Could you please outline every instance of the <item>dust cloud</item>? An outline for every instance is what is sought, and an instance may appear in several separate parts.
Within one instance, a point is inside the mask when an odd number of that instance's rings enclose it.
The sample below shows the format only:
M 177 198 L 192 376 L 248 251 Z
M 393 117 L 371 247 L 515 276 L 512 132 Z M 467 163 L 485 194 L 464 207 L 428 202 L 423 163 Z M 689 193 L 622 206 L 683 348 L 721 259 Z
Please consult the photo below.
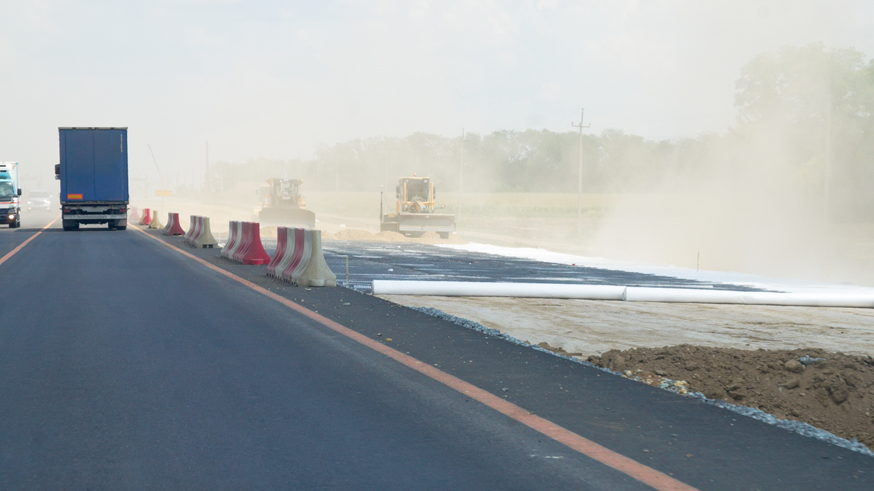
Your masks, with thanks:
M 712 136 L 693 172 L 670 171 L 639 193 L 621 199 L 604 217 L 593 248 L 599 253 L 611 257 L 719 270 L 738 271 L 808 279 L 872 284 L 874 255 L 871 251 L 873 209 L 870 191 L 861 183 L 870 180 L 874 152 L 864 136 L 874 129 L 870 113 L 874 64 L 853 49 L 832 49 L 814 44 L 760 55 L 744 67 L 736 85 L 735 104 L 738 110 L 738 123 L 722 136 Z
M 641 192 L 622 196 L 603 217 L 593 247 L 594 253 L 607 257 L 718 270 L 751 272 L 771 275 L 826 279 L 829 262 L 829 228 L 825 222 L 824 191 L 821 179 L 813 179 L 800 172 L 774 129 L 765 129 L 745 139 L 740 148 L 713 148 L 708 167 L 700 173 L 668 175 Z

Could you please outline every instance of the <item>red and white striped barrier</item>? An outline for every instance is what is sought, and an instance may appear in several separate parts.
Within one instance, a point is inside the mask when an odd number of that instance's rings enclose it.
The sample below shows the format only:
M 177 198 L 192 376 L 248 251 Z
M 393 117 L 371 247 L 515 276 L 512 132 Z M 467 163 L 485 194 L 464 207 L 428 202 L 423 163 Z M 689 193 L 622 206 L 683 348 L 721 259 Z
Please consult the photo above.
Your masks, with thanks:
M 201 224 L 199 216 L 191 216 L 191 222 L 190 233 L 185 239 L 186 243 L 193 246 L 195 237 L 200 233 L 200 228 Z
M 264 249 L 260 237 L 260 225 L 256 222 L 242 222 L 241 233 L 239 240 L 240 244 L 231 257 L 235 261 L 247 265 L 256 265 L 267 264 L 272 260 Z
M 141 218 L 138 213 L 136 207 L 131 207 L 131 213 L 129 214 L 128 221 L 132 223 L 138 223 L 142 219 Z
M 144 208 L 142 217 L 140 219 L 138 223 L 138 225 L 145 225 L 147 226 L 151 223 L 150 210 L 149 208 Z
M 168 213 L 168 222 L 163 231 L 163 235 L 174 236 L 178 236 L 185 235 L 185 231 L 181 227 L 179 220 L 179 213 Z
M 197 216 L 191 216 L 191 221 L 192 223 L 189 231 L 190 233 L 185 236 L 185 242 L 190 245 L 197 248 L 212 248 L 216 246 L 217 242 L 211 232 L 209 217 Z
M 184 234 L 183 238 L 186 243 L 188 243 L 195 231 L 195 217 L 194 215 L 190 215 L 190 219 L 188 231 Z
M 274 277 L 276 268 L 285 256 L 287 240 L 287 227 L 277 227 L 277 244 L 275 253 L 267 267 L 267 275 L 273 277 Z
M 279 227 L 278 230 L 276 254 L 268 265 L 267 272 L 269 276 L 289 282 L 296 286 L 336 286 L 336 277 L 330 270 L 325 261 L 321 246 L 321 231 L 308 229 Z
M 241 227 L 242 229 L 242 222 L 236 221 L 229 221 L 229 233 L 228 240 L 222 249 L 221 256 L 232 260 L 233 254 L 239 246 L 240 242 L 240 237 L 242 234 Z

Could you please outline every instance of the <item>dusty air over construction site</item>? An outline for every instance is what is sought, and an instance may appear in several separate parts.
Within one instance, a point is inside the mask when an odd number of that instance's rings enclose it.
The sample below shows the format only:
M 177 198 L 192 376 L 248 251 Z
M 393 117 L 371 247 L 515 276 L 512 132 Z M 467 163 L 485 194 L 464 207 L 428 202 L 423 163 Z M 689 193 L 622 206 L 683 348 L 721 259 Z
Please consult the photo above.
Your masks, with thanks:
M 429 1 L 303 2 L 212 0 L 74 3 L 50 0 L 0 4 L 0 276 L 8 292 L 0 334 L 0 488 L 191 489 L 874 489 L 874 35 L 874 3 L 854 0 L 624 1 Z

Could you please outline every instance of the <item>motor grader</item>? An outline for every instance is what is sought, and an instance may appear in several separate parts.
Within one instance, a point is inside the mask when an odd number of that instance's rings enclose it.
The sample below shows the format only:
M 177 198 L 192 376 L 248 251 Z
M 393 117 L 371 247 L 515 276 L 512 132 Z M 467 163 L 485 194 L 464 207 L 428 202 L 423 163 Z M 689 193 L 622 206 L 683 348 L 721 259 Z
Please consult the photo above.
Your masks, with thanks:
M 261 208 L 256 217 L 261 226 L 294 226 L 311 229 L 315 228 L 315 213 L 306 209 L 305 199 L 301 193 L 301 187 L 302 181 L 298 179 L 274 178 L 267 178 L 267 185 L 260 187 L 258 191 L 261 202 Z
M 437 232 L 441 238 L 448 238 L 450 233 L 456 232 L 455 214 L 434 213 L 445 206 L 435 207 L 435 186 L 429 177 L 418 177 L 414 173 L 414 177 L 401 177 L 396 188 L 396 210 L 394 214 L 383 214 L 383 199 L 380 205 L 380 230 L 398 232 L 407 236 L 416 237 L 420 236 L 427 232 Z

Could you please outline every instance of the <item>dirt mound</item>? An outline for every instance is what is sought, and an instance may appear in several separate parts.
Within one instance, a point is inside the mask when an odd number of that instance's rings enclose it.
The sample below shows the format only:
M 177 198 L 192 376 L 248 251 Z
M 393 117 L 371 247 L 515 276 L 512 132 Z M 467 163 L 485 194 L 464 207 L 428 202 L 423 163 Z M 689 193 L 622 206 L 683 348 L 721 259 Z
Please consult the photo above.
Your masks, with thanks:
M 621 351 L 613 350 L 587 359 L 594 364 L 617 371 L 651 385 L 663 385 L 665 378 L 675 381 L 689 390 L 703 393 L 706 397 L 757 408 L 780 418 L 805 422 L 844 438 L 857 440 L 874 449 L 874 358 L 867 356 L 854 356 L 814 349 L 744 351 L 737 349 L 679 345 L 665 348 L 640 348 Z
M 400 233 L 391 231 L 382 231 L 373 236 L 382 241 L 397 242 L 403 242 L 408 241 L 407 237 Z
M 374 240 L 374 235 L 370 232 L 364 230 L 356 229 L 342 229 L 334 235 L 336 240 L 346 241 L 359 240 L 367 241 L 370 240 Z
M 278 228 L 274 226 L 267 226 L 263 227 L 260 227 L 260 238 L 276 238 L 278 234 Z
M 448 239 L 441 239 L 439 243 L 454 244 L 467 244 L 467 241 L 466 241 L 462 239 L 456 234 L 450 234 Z
M 442 239 L 437 232 L 427 232 L 419 237 L 407 237 L 400 233 L 391 231 L 382 231 L 374 234 L 364 230 L 356 229 L 343 229 L 336 233 L 322 231 L 322 240 L 328 241 L 332 240 L 341 241 L 360 241 L 383 242 L 410 242 L 428 244 L 464 244 L 467 243 L 454 234 L 450 235 L 450 239 Z M 263 229 L 262 230 L 262 236 L 264 236 Z

